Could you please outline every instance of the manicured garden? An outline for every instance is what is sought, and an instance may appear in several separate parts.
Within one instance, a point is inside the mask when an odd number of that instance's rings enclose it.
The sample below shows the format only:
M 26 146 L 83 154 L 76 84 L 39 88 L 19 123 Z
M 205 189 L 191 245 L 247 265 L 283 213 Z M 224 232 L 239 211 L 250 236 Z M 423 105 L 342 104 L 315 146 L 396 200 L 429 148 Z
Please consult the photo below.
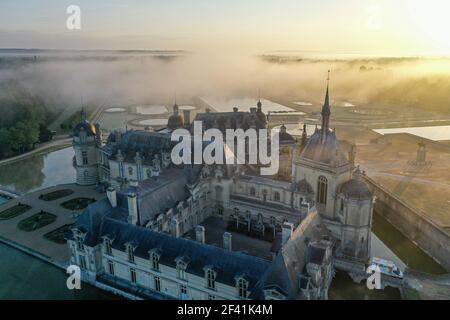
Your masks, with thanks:
M 1 212 L 0 213 L 0 220 L 5 220 L 13 218 L 26 212 L 31 209 L 31 207 L 27 205 L 18 203 L 20 204 L 18 204 Z
M 41 212 L 34 215 L 25 219 L 20 221 L 18 224 L 18 228 L 23 231 L 29 232 L 34 231 L 54 222 L 56 220 L 57 216 L 53 214 L 43 211 L 41 211 Z
M 45 234 L 44 233 L 44 238 L 58 244 L 64 244 L 67 242 L 64 238 L 65 234 L 69 231 L 72 224 L 67 224 L 60 227 Z
M 44 194 L 41 194 L 39 197 L 40 200 L 47 201 L 53 201 L 70 195 L 74 193 L 74 191 L 69 189 L 61 189 L 63 190 L 58 190 Z
M 62 207 L 69 210 L 81 210 L 85 208 L 90 204 L 96 201 L 92 198 L 85 198 L 79 197 L 81 198 L 75 198 L 65 202 L 61 204 Z

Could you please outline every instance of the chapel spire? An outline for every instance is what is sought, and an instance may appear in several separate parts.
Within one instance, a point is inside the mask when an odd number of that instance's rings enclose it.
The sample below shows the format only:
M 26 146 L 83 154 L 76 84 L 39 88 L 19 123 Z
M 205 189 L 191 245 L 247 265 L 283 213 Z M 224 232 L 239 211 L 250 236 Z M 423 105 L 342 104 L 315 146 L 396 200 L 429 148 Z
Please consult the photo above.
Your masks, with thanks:
M 328 70 L 327 85 L 325 99 L 321 114 L 322 116 L 322 135 L 324 140 L 326 135 L 329 130 L 329 124 L 331 112 L 329 102 L 329 86 L 330 74 L 330 70 Z

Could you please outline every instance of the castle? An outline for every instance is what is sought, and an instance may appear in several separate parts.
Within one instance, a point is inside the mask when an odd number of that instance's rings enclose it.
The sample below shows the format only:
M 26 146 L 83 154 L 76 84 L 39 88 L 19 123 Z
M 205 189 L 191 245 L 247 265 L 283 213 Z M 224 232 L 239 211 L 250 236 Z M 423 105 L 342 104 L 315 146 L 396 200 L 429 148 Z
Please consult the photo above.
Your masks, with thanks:
M 90 205 L 72 227 L 67 237 L 72 263 L 80 266 L 83 271 L 84 279 L 102 288 L 133 298 L 216 299 L 326 299 L 336 266 L 350 265 L 364 268 L 371 256 L 371 230 L 374 199 L 355 164 L 355 147 L 337 139 L 335 131 L 330 128 L 331 108 L 328 85 L 322 110 L 322 124 L 309 138 L 304 127 L 302 138 L 297 140 L 287 132 L 283 125 L 280 130 L 280 170 L 276 176 L 259 176 L 255 167 L 248 165 L 190 165 L 176 166 L 171 163 L 170 152 L 174 144 L 171 140 L 171 132 L 178 128 L 190 129 L 191 123 L 188 110 L 181 116 L 176 104 L 165 128 L 158 131 L 146 131 L 118 129 L 111 133 L 104 144 L 101 140 L 100 126 L 90 124 L 84 117 L 74 131 L 73 140 L 78 184 L 104 186 L 108 197 Z M 259 101 L 257 107 L 242 113 L 236 108 L 231 112 L 207 112 L 197 114 L 195 120 L 202 121 L 204 128 L 230 129 L 267 128 L 268 123 Z

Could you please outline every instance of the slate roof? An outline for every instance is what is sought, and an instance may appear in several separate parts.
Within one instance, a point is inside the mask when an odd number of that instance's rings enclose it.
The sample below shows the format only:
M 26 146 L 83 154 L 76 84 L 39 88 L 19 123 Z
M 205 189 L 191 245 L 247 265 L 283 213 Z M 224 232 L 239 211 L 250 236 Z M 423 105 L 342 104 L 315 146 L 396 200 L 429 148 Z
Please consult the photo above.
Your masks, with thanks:
M 145 131 L 141 130 L 129 130 L 122 133 L 112 132 L 108 138 L 106 148 L 110 150 L 110 153 L 113 159 L 117 154 L 118 150 L 120 149 L 123 156 L 126 160 L 133 162 L 137 152 L 147 161 L 153 161 L 155 153 L 159 157 L 162 151 L 170 152 L 175 143 L 171 141 L 171 135 L 166 133 Z
M 264 121 L 265 116 L 260 113 L 256 112 L 249 112 L 235 111 L 233 112 L 214 112 L 198 113 L 195 118 L 195 121 L 202 121 L 203 129 L 216 128 L 222 131 L 226 129 L 235 129 L 240 128 L 245 130 L 249 129 L 252 125 L 256 125 L 256 129 L 266 129 L 266 124 Z
M 346 197 L 354 199 L 371 199 L 372 195 L 372 193 L 369 188 L 366 182 L 365 182 L 360 179 L 355 179 L 355 178 L 346 182 L 341 185 L 340 190 Z
M 176 259 L 180 257 L 188 258 L 187 272 L 203 277 L 205 266 L 213 266 L 217 273 L 217 281 L 235 287 L 235 277 L 244 276 L 249 282 L 249 291 L 253 288 L 269 267 L 271 262 L 238 252 L 228 251 L 222 248 L 203 244 L 183 238 L 177 238 L 167 234 L 156 232 L 146 228 L 127 223 L 124 215 L 124 211 L 120 208 L 112 208 L 106 198 L 89 206 L 75 224 L 74 227 L 86 231 L 84 245 L 94 246 L 102 242 L 102 237 L 107 236 L 113 239 L 111 246 L 118 250 L 124 251 L 126 243 L 132 243 L 136 244 L 135 255 L 145 259 L 149 259 L 149 250 L 156 249 L 161 251 L 160 263 L 169 266 L 176 267 Z M 66 235 L 66 239 L 73 239 L 73 235 L 71 231 Z
M 327 129 L 322 135 L 323 129 L 317 129 L 313 135 L 312 135 L 303 151 L 300 156 L 305 159 L 313 161 L 332 166 L 339 166 L 344 165 L 349 163 L 348 156 L 345 151 L 340 145 L 338 141 L 334 132 Z M 324 134 L 324 138 L 322 137 Z

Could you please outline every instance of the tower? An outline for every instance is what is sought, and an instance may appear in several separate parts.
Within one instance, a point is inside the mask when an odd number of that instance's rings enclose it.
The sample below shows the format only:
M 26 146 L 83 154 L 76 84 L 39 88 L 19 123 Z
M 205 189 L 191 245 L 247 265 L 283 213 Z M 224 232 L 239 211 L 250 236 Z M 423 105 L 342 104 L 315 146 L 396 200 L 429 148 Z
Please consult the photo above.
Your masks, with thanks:
M 99 179 L 98 168 L 98 153 L 97 148 L 99 141 L 99 137 L 100 133 L 97 133 L 96 127 L 86 120 L 86 116 L 84 110 L 82 110 L 80 123 L 78 123 L 73 132 L 73 146 L 75 153 L 75 158 L 74 165 L 76 169 L 76 183 L 80 185 L 93 185 L 97 183 Z
M 322 125 L 321 130 L 322 128 L 322 133 L 321 137 L 322 143 L 325 140 L 329 130 L 329 125 L 331 112 L 329 102 L 329 89 L 330 71 L 328 71 L 327 86 L 324 104 L 322 108 L 321 114 L 322 116 Z

